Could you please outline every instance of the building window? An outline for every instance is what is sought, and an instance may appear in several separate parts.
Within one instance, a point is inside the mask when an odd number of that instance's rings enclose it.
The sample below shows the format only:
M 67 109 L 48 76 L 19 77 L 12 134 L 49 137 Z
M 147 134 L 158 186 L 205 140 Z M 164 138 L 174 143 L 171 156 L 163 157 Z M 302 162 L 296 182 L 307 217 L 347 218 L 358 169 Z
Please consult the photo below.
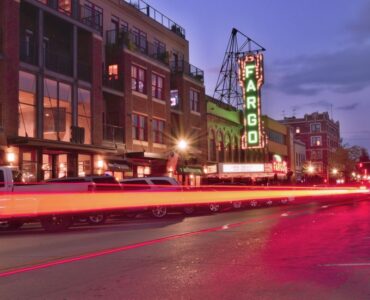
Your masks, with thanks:
M 147 34 L 139 29 L 135 27 L 134 27 L 132 32 L 133 34 L 134 41 L 135 45 L 141 51 L 139 52 L 146 53 L 147 51 Z
M 165 123 L 163 120 L 153 119 L 152 123 L 153 137 L 153 142 L 155 143 L 164 144 L 164 133 Z
M 163 77 L 156 74 L 152 74 L 152 97 L 154 97 L 158 99 L 164 99 L 164 94 L 163 87 L 164 79 Z
M 81 89 L 83 88 L 78 88 L 78 127 L 83 128 L 84 128 L 84 143 L 87 144 L 91 144 L 91 94 L 89 90 Z
M 72 7 L 71 0 L 58 0 L 58 7 L 59 11 L 65 14 L 70 15 L 72 10 Z
M 286 136 L 283 134 L 270 129 L 268 131 L 268 136 L 269 140 L 274 142 L 277 143 L 284 145 L 286 144 Z
M 19 96 L 18 115 L 19 113 L 18 134 L 20 136 L 31 137 L 35 137 L 36 131 L 36 80 L 35 75 L 21 71 L 19 73 Z
M 319 123 L 311 123 L 310 126 L 310 131 L 313 132 L 320 132 L 321 130 L 321 124 Z
M 322 160 L 322 150 L 312 150 L 311 153 L 311 160 Z
M 85 0 L 84 9 L 81 20 L 87 25 L 92 27 L 96 30 L 101 31 L 103 22 L 103 10 L 102 8 L 87 0 Z
M 117 80 L 118 78 L 118 66 L 117 64 L 113 64 L 108 66 L 108 79 L 111 80 Z
M 320 146 L 322 145 L 322 141 L 321 136 L 311 136 L 311 146 Z
M 300 132 L 300 127 L 296 127 L 295 132 L 297 134 L 301 133 Z
M 131 70 L 132 86 L 132 90 L 142 93 L 146 93 L 146 70 L 140 67 L 133 65 L 132 64 Z
M 147 135 L 147 117 L 141 115 L 135 114 L 133 114 L 132 117 L 132 139 L 137 140 L 146 141 L 148 140 Z
M 58 140 L 69 142 L 71 137 L 70 128 L 72 125 L 72 95 L 71 86 L 60 82 L 44 78 L 44 114 L 43 118 L 44 128 L 43 133 L 45 139 Z
M 156 58 L 164 62 L 167 62 L 165 61 L 169 59 L 168 58 L 166 54 L 166 45 L 162 42 L 156 39 L 154 41 L 154 49 Z
M 199 97 L 199 92 L 196 91 L 191 89 L 190 92 L 189 96 L 190 104 L 190 110 L 196 112 L 200 112 Z

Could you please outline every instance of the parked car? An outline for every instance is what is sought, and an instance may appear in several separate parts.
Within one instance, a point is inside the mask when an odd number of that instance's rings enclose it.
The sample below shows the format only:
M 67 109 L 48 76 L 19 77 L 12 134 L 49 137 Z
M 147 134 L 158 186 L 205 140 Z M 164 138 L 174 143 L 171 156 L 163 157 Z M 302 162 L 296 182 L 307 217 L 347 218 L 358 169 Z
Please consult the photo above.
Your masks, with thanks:
M 65 184 L 70 183 L 75 186 L 77 191 L 105 192 L 108 191 L 122 191 L 121 184 L 113 176 L 101 175 L 91 175 L 83 177 L 66 177 L 54 179 L 47 180 L 47 183 L 52 184 Z M 92 225 L 99 225 L 104 224 L 106 220 L 110 213 L 106 212 L 95 212 L 97 213 L 82 214 L 74 217 L 75 221 L 86 221 Z
M 135 178 L 125 179 L 120 181 L 123 191 L 133 191 L 137 190 L 144 191 L 181 191 L 181 187 L 179 183 L 174 178 L 163 176 L 157 177 L 149 177 Z M 125 213 L 127 216 L 132 217 L 143 211 L 150 211 L 152 215 L 157 218 L 161 218 L 166 215 L 168 211 L 168 207 L 164 206 L 155 206 L 151 207 L 147 207 L 138 209 L 127 209 Z M 184 211 L 189 211 L 189 208 L 184 207 Z

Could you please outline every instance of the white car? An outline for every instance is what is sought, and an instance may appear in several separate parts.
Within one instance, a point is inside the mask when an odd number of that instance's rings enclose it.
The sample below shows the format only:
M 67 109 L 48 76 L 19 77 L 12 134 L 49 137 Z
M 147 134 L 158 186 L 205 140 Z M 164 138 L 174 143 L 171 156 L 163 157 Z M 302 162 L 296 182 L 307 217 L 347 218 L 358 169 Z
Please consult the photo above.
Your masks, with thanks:
M 125 179 L 120 182 L 123 190 L 129 191 L 140 190 L 152 190 L 150 191 L 158 190 L 181 191 L 181 186 L 174 178 L 162 176 L 164 177 L 151 177 L 135 178 Z M 144 208 L 144 210 L 150 210 L 153 216 L 157 218 L 163 218 L 167 213 L 168 208 L 165 206 L 154 206 L 150 208 Z M 126 213 L 129 216 L 135 216 L 139 211 L 131 209 Z M 184 207 L 184 213 L 189 208 Z

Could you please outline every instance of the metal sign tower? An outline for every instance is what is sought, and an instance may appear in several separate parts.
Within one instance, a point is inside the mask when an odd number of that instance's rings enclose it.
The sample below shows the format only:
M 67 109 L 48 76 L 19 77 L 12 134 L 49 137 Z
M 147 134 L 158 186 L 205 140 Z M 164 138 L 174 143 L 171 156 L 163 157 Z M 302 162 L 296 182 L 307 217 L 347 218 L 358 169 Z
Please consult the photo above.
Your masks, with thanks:
M 242 109 L 245 101 L 242 89 L 239 83 L 239 60 L 247 55 L 260 53 L 266 50 L 263 47 L 253 40 L 235 28 L 233 28 L 231 34 L 227 47 L 213 96 L 216 99 L 240 109 Z

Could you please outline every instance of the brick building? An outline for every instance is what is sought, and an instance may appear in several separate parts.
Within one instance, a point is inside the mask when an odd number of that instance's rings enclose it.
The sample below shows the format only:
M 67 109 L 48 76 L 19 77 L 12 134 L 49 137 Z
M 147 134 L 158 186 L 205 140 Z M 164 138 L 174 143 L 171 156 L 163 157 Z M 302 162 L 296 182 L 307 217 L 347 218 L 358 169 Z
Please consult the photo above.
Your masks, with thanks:
M 311 114 L 305 114 L 303 118 L 287 117 L 280 122 L 293 128 L 295 138 L 301 140 L 306 145 L 306 158 L 313 167 L 313 175 L 319 176 L 324 180 L 329 180 L 329 163 L 331 154 L 340 144 L 340 126 L 338 121 L 335 121 L 330 118 L 328 112 L 319 113 L 315 112 Z
M 0 159 L 3 164 L 8 163 L 19 166 L 26 176 L 25 180 L 41 180 L 55 177 L 84 175 L 108 171 L 118 177 L 168 173 L 166 166 L 168 156 L 174 151 L 177 139 L 188 138 L 191 145 L 186 154 L 193 165 L 200 166 L 207 157 L 206 125 L 203 121 L 206 110 L 203 79 L 203 71 L 189 64 L 189 45 L 183 28 L 143 1 L 113 0 L 3 0 L 0 4 L 0 127 Z

